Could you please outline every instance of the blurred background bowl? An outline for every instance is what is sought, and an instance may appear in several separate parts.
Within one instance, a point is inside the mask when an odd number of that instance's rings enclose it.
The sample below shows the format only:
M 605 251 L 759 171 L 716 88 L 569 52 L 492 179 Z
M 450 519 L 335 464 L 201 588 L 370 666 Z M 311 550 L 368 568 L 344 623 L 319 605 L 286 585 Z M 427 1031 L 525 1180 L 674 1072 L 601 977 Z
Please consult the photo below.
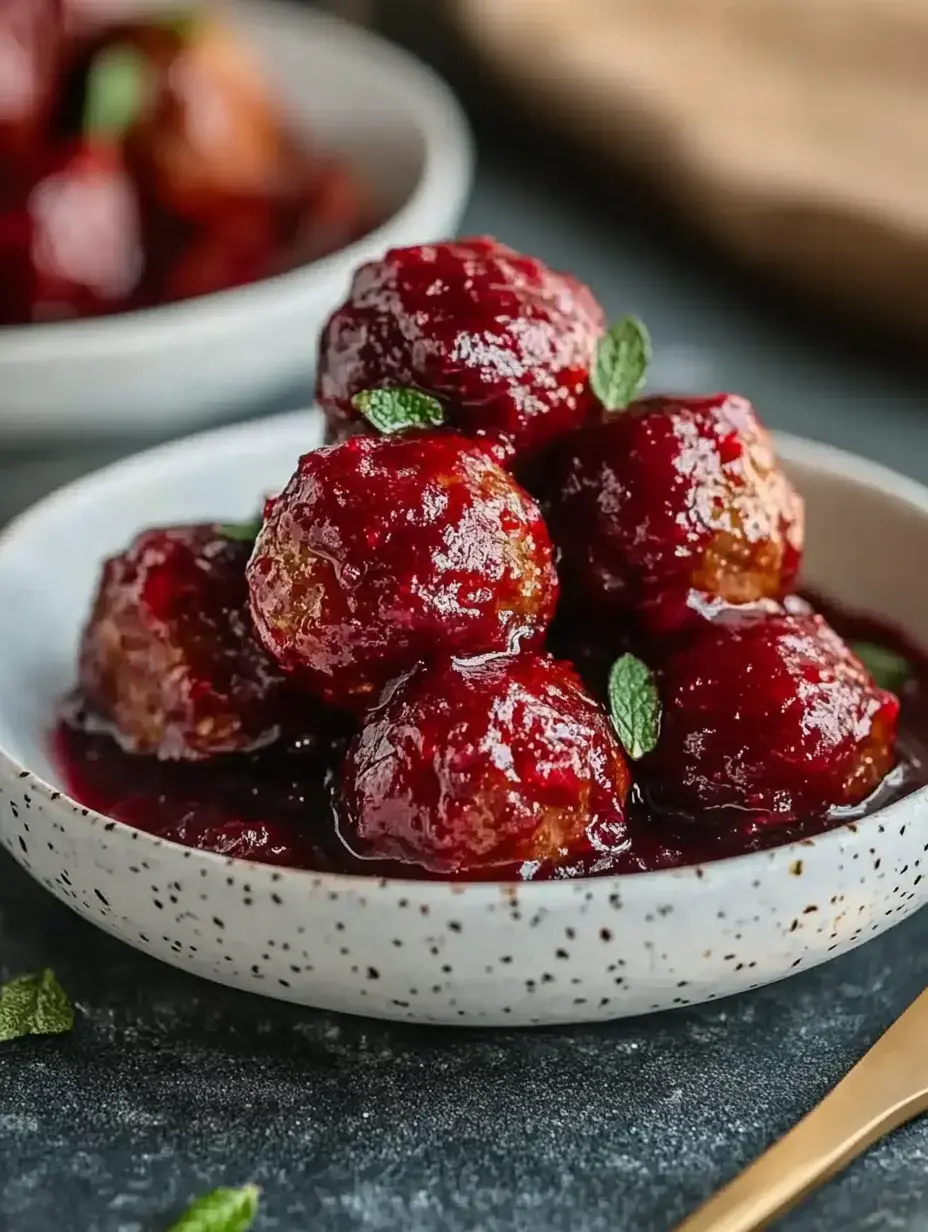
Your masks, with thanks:
M 355 266 L 389 248 L 453 235 L 470 193 L 474 152 L 467 122 L 456 100 L 441 80 L 418 60 L 374 34 L 327 15 L 272 0 L 240 0 L 221 9 L 252 44 L 298 135 L 305 132 L 348 159 L 365 179 L 382 223 L 360 240 L 318 261 L 252 285 L 187 301 L 100 319 L 0 329 L 0 445 L 38 445 L 68 438 L 163 434 L 241 413 L 303 384 L 309 394 L 318 332 L 326 316 L 344 294 Z M 144 12 L 158 4 L 131 5 Z

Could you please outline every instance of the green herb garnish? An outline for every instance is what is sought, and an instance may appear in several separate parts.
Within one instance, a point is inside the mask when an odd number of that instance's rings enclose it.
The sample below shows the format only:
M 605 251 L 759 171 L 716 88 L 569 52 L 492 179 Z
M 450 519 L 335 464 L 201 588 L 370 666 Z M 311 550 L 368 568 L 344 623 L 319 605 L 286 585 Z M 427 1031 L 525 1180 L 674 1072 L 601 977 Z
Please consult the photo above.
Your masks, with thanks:
M 850 646 L 853 652 L 865 666 L 878 686 L 889 691 L 896 692 L 910 679 L 912 672 L 910 663 L 901 655 L 883 646 L 868 642 L 855 642 Z
M 598 342 L 590 375 L 590 382 L 593 392 L 606 410 L 612 412 L 624 410 L 637 396 L 643 387 L 652 352 L 650 337 L 644 323 L 634 317 L 625 317 L 612 326 Z
M 144 110 L 153 92 L 155 83 L 154 72 L 147 58 L 139 51 L 128 44 L 117 44 L 99 53 L 92 62 L 87 79 L 83 121 L 84 136 L 117 141 L 132 127 Z
M 608 680 L 608 694 L 611 719 L 624 749 L 631 759 L 636 760 L 652 751 L 657 744 L 660 727 L 661 706 L 654 676 L 648 667 L 633 655 L 625 654 L 614 663 Z
M 260 517 L 247 522 L 219 524 L 217 530 L 222 537 L 237 542 L 254 543 L 263 526 L 263 521 Z
M 74 1011 L 69 999 L 52 971 L 46 969 L 40 973 L 16 977 L 0 986 L 0 1042 L 7 1042 L 31 1035 L 51 1035 L 69 1032 L 74 1026 Z
M 238 1189 L 220 1188 L 196 1200 L 167 1232 L 246 1232 L 252 1225 L 258 1211 L 259 1189 L 252 1184 Z
M 444 420 L 444 409 L 438 399 L 411 388 L 386 388 L 361 391 L 352 398 L 352 405 L 382 434 L 391 434 L 411 428 L 428 428 L 440 426 Z

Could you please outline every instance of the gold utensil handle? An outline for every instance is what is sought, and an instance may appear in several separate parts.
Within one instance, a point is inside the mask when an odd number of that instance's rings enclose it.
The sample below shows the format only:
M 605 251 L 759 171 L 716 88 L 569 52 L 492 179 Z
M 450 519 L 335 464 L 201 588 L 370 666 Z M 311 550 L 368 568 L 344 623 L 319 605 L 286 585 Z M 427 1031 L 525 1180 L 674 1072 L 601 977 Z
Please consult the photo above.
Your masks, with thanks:
M 784 1213 L 877 1140 L 928 1109 L 928 989 L 909 1008 L 838 1085 L 798 1125 L 712 1199 L 679 1226 L 677 1232 L 755 1232 Z

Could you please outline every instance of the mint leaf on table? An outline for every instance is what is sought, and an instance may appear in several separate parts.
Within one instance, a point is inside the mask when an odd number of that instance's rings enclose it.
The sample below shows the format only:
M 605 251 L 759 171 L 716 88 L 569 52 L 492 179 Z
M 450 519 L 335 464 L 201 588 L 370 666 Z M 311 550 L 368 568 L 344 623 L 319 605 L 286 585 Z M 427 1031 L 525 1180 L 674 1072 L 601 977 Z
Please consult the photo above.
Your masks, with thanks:
M 258 1211 L 259 1191 L 255 1185 L 248 1185 L 238 1189 L 224 1188 L 217 1189 L 195 1201 L 172 1227 L 167 1232 L 246 1232 L 252 1225 Z
M 144 55 L 128 44 L 116 44 L 100 52 L 93 60 L 88 73 L 83 118 L 83 131 L 85 136 L 118 141 L 133 125 L 146 107 L 155 87 L 153 69 Z
M 219 534 L 223 537 L 236 542 L 254 542 L 259 534 L 263 524 L 262 519 L 255 518 L 251 522 L 220 524 L 217 529 Z
M 638 318 L 628 316 L 613 324 L 597 345 L 590 377 L 591 388 L 604 408 L 611 412 L 624 410 L 639 394 L 644 384 L 652 352 L 650 337 L 647 328 Z
M 73 1006 L 52 971 L 46 969 L 40 973 L 15 977 L 0 986 L 0 1043 L 15 1040 L 30 1035 L 49 1035 L 69 1032 L 74 1026 Z
M 910 678 L 912 674 L 911 665 L 905 657 L 883 646 L 873 643 L 863 641 L 852 643 L 850 648 L 863 664 L 879 687 L 892 692 L 898 691 Z
M 608 684 L 608 694 L 611 719 L 627 755 L 634 761 L 656 748 L 660 729 L 661 705 L 654 675 L 644 663 L 633 655 L 625 654 L 615 662 L 610 672 Z
M 440 426 L 444 421 L 444 410 L 440 401 L 436 398 L 411 388 L 385 388 L 361 391 L 352 398 L 352 405 L 382 434 L 391 434 L 411 428 L 428 428 Z

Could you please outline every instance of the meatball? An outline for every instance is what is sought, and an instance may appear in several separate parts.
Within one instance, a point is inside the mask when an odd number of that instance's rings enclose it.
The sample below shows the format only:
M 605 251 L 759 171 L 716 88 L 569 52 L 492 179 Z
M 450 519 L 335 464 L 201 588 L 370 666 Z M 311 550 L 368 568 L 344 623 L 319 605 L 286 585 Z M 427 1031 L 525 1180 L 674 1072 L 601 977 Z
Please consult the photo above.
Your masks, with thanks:
M 587 695 L 571 667 L 547 656 L 524 654 L 469 661 L 455 660 L 430 668 L 420 668 L 399 682 L 370 715 L 349 750 L 342 773 L 339 826 L 342 839 L 358 857 L 410 864 L 434 876 L 475 878 L 514 875 L 528 878 L 598 871 L 626 847 L 625 804 L 630 785 L 629 771 L 604 711 Z
M 770 438 L 749 402 L 741 397 L 722 394 L 701 398 L 647 398 L 582 430 L 568 441 L 547 504 L 552 532 L 560 550 L 565 592 L 586 610 L 608 617 L 632 615 L 644 631 L 660 636 L 697 623 L 709 609 L 778 599 L 788 594 L 799 568 L 804 537 L 804 504 L 779 467 Z
M 899 699 L 875 686 L 867 671 L 820 615 L 766 615 L 758 612 L 727 615 L 701 629 L 665 663 L 661 672 L 662 723 L 658 749 L 641 763 L 653 802 L 660 808 L 692 814 L 711 824 L 714 809 L 748 810 L 771 824 L 789 823 L 860 803 L 872 793 L 893 766 Z
M 136 40 L 147 54 L 158 83 L 153 103 L 146 109 L 128 134 L 127 147 L 131 164 L 148 197 L 169 214 L 195 225 L 215 225 L 232 205 L 275 197 L 281 187 L 285 155 L 281 119 L 268 96 L 261 70 L 248 46 L 222 22 L 199 13 L 184 32 L 167 46 L 148 27 Z
M 542 639 L 556 604 L 557 583 L 547 531 L 535 502 L 477 444 L 451 434 L 410 433 L 392 437 L 357 437 L 306 455 L 280 497 L 270 500 L 247 572 L 255 627 L 264 644 L 283 669 L 323 700 L 354 710 L 371 703 L 385 684 L 421 661 L 444 655 L 472 655 L 536 646 Z
M 230 539 L 212 524 L 148 530 L 137 537 L 126 551 L 107 560 L 80 650 L 79 683 L 90 707 L 111 724 L 114 737 L 125 750 L 166 759 L 198 761 L 223 753 L 247 751 L 271 742 L 279 735 L 279 703 L 284 679 L 252 634 L 244 570 L 252 545 Z
M 389 250 L 384 258 L 358 269 L 347 301 L 331 316 L 320 339 L 317 397 L 327 416 L 329 441 L 367 429 L 351 402 L 364 389 L 391 386 L 411 386 L 446 401 L 447 423 L 466 436 L 485 438 L 502 464 L 528 456 L 586 420 L 594 403 L 588 389 L 588 369 L 604 323 L 603 312 L 588 288 L 571 276 L 562 274 L 488 238 Z

